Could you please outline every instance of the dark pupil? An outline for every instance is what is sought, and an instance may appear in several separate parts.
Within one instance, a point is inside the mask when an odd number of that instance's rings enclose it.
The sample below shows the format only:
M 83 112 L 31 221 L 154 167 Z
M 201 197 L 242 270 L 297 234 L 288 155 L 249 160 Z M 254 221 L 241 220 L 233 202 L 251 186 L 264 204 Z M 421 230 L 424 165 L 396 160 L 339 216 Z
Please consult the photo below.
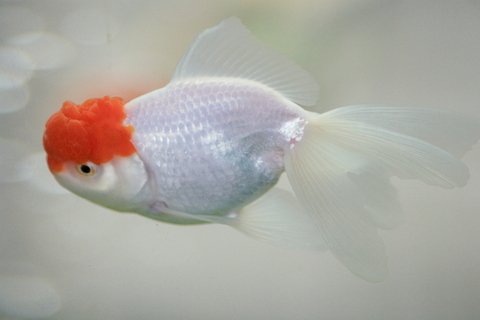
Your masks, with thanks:
M 87 174 L 91 173 L 91 168 L 87 165 L 81 165 L 80 168 L 81 172 Z

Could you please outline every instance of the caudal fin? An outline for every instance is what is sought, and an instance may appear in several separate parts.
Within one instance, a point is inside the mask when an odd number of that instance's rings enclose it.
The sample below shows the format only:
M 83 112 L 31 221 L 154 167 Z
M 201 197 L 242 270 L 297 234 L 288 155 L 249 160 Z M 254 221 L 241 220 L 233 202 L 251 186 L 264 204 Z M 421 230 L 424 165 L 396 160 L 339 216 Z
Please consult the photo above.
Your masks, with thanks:
M 286 156 L 286 171 L 294 191 L 320 230 L 327 246 L 340 261 L 355 274 L 369 281 L 381 281 L 387 274 L 386 254 L 382 239 L 378 236 L 377 227 L 390 228 L 396 225 L 400 219 L 400 209 L 394 188 L 389 184 L 389 177 L 393 175 L 404 178 L 415 178 L 431 184 L 449 188 L 464 185 L 468 178 L 468 169 L 463 163 L 441 147 L 449 149 L 454 154 L 463 154 L 480 136 L 480 126 L 476 122 L 432 111 L 410 109 L 365 107 L 364 106 L 339 108 L 320 115 L 312 113 L 302 139 Z M 434 145 L 435 139 L 442 135 L 450 139 L 442 139 L 446 143 Z M 463 139 L 455 144 L 456 137 Z

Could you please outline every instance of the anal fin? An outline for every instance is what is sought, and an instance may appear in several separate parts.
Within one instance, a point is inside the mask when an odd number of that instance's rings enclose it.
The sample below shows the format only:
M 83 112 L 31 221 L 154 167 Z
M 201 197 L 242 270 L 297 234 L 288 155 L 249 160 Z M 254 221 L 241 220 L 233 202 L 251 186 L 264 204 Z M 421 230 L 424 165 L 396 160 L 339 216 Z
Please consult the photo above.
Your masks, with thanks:
M 305 213 L 303 208 L 299 205 L 298 201 L 292 193 L 278 188 L 274 188 L 263 196 L 239 211 L 229 225 L 246 234 L 252 237 L 272 244 L 286 247 L 303 248 L 322 250 L 326 248 L 320 233 L 308 214 Z

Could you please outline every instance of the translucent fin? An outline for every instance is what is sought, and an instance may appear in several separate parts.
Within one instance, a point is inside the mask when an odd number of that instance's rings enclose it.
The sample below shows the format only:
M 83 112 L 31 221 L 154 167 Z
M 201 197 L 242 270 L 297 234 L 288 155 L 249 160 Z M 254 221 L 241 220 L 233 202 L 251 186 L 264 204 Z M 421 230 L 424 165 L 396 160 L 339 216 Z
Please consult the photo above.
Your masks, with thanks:
M 322 134 L 327 138 L 345 148 L 363 156 L 369 162 L 391 174 L 403 178 L 419 179 L 429 184 L 450 188 L 465 185 L 469 177 L 468 169 L 461 161 L 442 149 L 419 139 L 359 122 L 344 120 L 336 114 L 328 112 L 321 116 L 319 124 L 322 128 Z
M 211 28 L 204 31 L 197 37 L 179 63 L 173 77 L 173 81 L 195 77 L 230 77 L 247 79 L 259 82 L 277 91 L 289 99 L 301 105 L 310 106 L 315 104 L 318 94 L 318 86 L 312 77 L 305 71 L 281 55 L 271 50 L 256 40 L 242 24 L 238 18 L 231 17 Z
M 310 216 L 306 214 L 303 207 L 299 205 L 297 200 L 292 193 L 278 188 L 274 188 L 254 202 L 242 209 L 230 225 L 242 232 L 257 239 L 268 242 L 272 244 L 288 247 L 317 249 L 324 250 L 325 245 L 321 235 L 312 220 Z
M 347 107 L 334 110 L 321 115 L 313 114 L 305 130 L 303 138 L 287 156 L 285 166 L 288 177 L 299 200 L 303 204 L 314 219 L 324 238 L 326 245 L 341 262 L 354 273 L 370 281 L 381 281 L 386 275 L 386 262 L 384 246 L 377 232 L 376 227 L 389 228 L 395 226 L 401 220 L 400 207 L 396 197 L 396 192 L 388 180 L 391 175 L 419 179 L 427 183 L 446 187 L 463 186 L 468 178 L 468 170 L 464 164 L 449 153 L 420 139 L 406 135 L 406 133 L 427 137 L 427 131 L 433 139 L 433 131 L 439 129 L 436 124 L 429 129 L 425 128 L 419 129 L 414 126 L 402 125 L 402 121 L 409 118 L 418 123 L 413 112 L 406 110 L 408 115 L 401 115 L 401 109 L 371 112 L 361 107 Z M 469 134 L 470 144 L 478 138 Z M 465 146 L 455 149 L 460 153 L 466 150 Z M 451 135 L 458 134 L 452 129 Z
M 331 111 L 331 116 L 339 117 L 345 120 L 360 122 L 385 129 L 414 137 L 426 141 L 439 147 L 456 156 L 461 156 L 467 152 L 478 140 L 480 136 L 480 120 L 474 118 L 456 114 L 447 111 L 427 109 L 386 107 L 362 105 L 338 108 Z
M 324 238 L 326 245 L 341 262 L 355 274 L 369 281 L 376 282 L 384 279 L 387 272 L 386 256 L 383 243 L 374 226 L 365 220 L 368 215 L 363 206 L 362 196 L 357 187 L 348 176 L 349 163 L 353 168 L 357 163 L 350 163 L 348 158 L 344 158 L 339 163 L 337 155 L 343 152 L 340 148 L 327 141 L 322 141 L 322 136 L 318 130 L 306 130 L 304 137 L 286 160 L 286 171 L 292 186 L 298 198 L 311 215 Z
M 305 211 L 291 192 L 277 188 L 273 188 L 260 198 L 235 213 L 224 216 L 206 214 L 202 215 L 185 213 L 169 209 L 164 209 L 163 211 L 177 217 L 212 223 L 224 224 L 232 227 L 256 239 L 267 242 L 274 245 L 286 247 L 322 250 L 327 249 L 322 237 L 310 216 Z
M 348 176 L 355 185 L 363 199 L 362 199 L 365 211 L 367 215 L 367 220 L 375 226 L 384 229 L 391 229 L 396 227 L 402 223 L 404 219 L 401 204 L 399 203 L 396 190 L 391 183 L 389 177 L 378 168 L 366 168 L 359 173 L 349 173 Z M 365 186 L 369 186 L 367 189 Z

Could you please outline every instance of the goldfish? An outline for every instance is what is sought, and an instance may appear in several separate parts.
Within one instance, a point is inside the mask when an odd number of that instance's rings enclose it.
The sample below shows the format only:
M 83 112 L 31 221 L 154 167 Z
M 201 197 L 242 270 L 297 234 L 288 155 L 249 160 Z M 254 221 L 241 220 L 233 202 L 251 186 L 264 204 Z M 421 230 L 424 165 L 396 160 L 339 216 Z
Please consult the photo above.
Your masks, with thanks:
M 447 112 L 435 110 L 361 105 L 341 107 L 321 113 L 307 110 L 318 103 L 318 87 L 312 76 L 288 59 L 259 42 L 237 18 L 231 17 L 200 33 L 178 64 L 171 80 L 166 86 L 125 102 L 119 97 L 105 97 L 89 99 L 78 105 L 68 101 L 46 121 L 43 142 L 49 169 L 60 184 L 77 195 L 102 206 L 121 212 L 136 213 L 148 218 L 174 224 L 217 223 L 227 225 L 255 238 L 275 244 L 320 250 L 327 249 L 351 272 L 368 281 L 382 281 L 387 275 L 386 249 L 378 231 L 395 227 L 401 220 L 401 207 L 391 177 L 418 179 L 428 184 L 450 188 L 464 186 L 469 178 L 468 167 L 459 159 L 480 137 L 480 127 L 476 121 Z M 277 181 L 285 173 L 291 188 L 280 188 Z

